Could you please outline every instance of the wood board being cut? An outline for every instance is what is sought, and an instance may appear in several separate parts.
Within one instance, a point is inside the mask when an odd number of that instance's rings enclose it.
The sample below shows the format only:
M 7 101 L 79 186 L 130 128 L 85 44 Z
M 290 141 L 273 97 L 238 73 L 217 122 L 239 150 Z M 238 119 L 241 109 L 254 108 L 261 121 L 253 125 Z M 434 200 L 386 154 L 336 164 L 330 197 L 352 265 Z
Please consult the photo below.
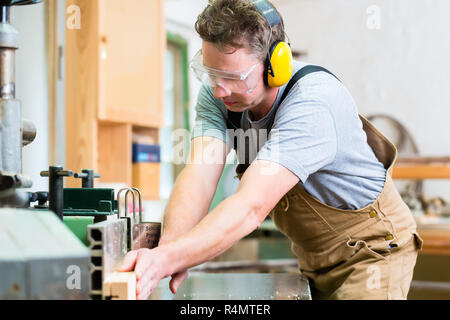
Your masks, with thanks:
M 106 275 L 105 280 L 103 284 L 103 300 L 136 300 L 136 276 L 134 272 L 115 272 L 110 274 Z

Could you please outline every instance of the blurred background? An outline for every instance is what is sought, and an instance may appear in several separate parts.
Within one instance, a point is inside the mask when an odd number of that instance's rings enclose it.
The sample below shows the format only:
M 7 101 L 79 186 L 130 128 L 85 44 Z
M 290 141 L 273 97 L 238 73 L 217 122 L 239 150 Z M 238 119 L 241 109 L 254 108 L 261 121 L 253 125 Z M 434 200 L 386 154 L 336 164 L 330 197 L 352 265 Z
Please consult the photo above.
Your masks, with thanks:
M 118 189 L 127 185 L 137 186 L 143 193 L 146 220 L 162 221 L 165 207 L 175 180 L 184 165 L 175 160 L 180 157 L 179 145 L 189 147 L 189 135 L 195 116 L 196 99 L 200 86 L 188 68 L 189 61 L 202 45 L 194 29 L 194 22 L 209 1 L 202 0 L 48 0 L 35 6 L 13 7 L 12 23 L 20 33 L 20 48 L 17 53 L 16 70 L 16 95 L 23 103 L 23 117 L 33 119 L 37 129 L 37 139 L 23 151 L 23 171 L 34 181 L 33 190 L 48 190 L 48 180 L 38 175 L 43 169 L 56 164 L 75 171 L 88 168 L 100 173 L 96 186 Z M 323 66 L 337 75 L 352 94 L 362 115 L 368 117 L 399 149 L 400 158 L 394 170 L 395 181 L 416 219 L 426 246 L 418 259 L 412 298 L 450 297 L 450 138 L 450 62 L 449 1 L 438 0 L 272 0 L 282 15 L 296 59 Z M 287 262 L 274 265 L 296 269 L 287 242 L 268 220 L 261 230 L 242 241 L 216 261 L 277 260 Z M 234 155 L 231 153 L 211 208 L 235 191 L 238 181 L 234 177 Z M 66 186 L 78 186 L 81 182 L 67 179 Z

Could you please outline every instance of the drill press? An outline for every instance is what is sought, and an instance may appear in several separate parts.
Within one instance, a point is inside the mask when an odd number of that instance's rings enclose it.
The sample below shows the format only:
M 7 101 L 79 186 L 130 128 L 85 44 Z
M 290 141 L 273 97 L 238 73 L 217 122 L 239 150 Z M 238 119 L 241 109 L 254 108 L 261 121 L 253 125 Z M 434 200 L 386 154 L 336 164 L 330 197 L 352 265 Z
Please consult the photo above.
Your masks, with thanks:
M 19 46 L 19 35 L 17 31 L 10 23 L 10 7 L 16 5 L 25 5 L 38 3 L 42 0 L 0 0 L 0 206 L 5 207 L 26 207 L 28 199 L 26 193 L 18 193 L 15 189 L 24 188 L 28 188 L 32 186 L 32 181 L 27 177 L 22 174 L 22 147 L 32 142 L 36 135 L 36 129 L 33 123 L 30 121 L 22 119 L 22 111 L 21 102 L 15 98 L 15 53 Z
M 128 250 L 136 248 L 131 239 L 143 239 L 137 244 L 154 247 L 158 243 L 161 225 L 139 222 L 133 230 L 132 218 L 121 217 L 119 213 L 120 201 L 114 200 L 114 189 L 94 189 L 94 179 L 100 176 L 92 170 L 83 170 L 80 174 L 57 166 L 50 166 L 48 170 L 41 172 L 41 176 L 49 178 L 49 191 L 33 193 L 18 190 L 32 187 L 32 180 L 22 174 L 22 147 L 32 142 L 36 135 L 36 129 L 32 122 L 22 119 L 21 103 L 15 97 L 15 53 L 19 46 L 19 38 L 17 30 L 10 24 L 10 6 L 29 5 L 38 3 L 42 0 L 0 0 L 0 275 L 0 299 L 104 299 L 103 282 L 108 274 L 115 271 Z M 66 176 L 81 179 L 82 187 L 77 189 L 64 188 L 63 180 Z M 71 271 L 78 270 L 79 286 L 70 285 Z M 142 203 L 139 190 L 131 189 L 139 195 L 139 214 L 141 214 Z M 40 203 L 31 208 L 33 202 Z M 23 211 L 17 208 L 28 208 Z
M 32 122 L 22 119 L 21 102 L 15 98 L 15 54 L 19 46 L 19 33 L 10 23 L 10 6 L 29 5 L 38 3 L 42 0 L 0 0 L 0 275 L 0 299 L 89 299 L 89 252 L 67 227 L 51 212 L 47 210 L 40 211 L 19 209 L 29 207 L 31 193 L 17 190 L 33 186 L 31 179 L 22 174 L 22 147 L 32 142 L 36 135 L 36 129 Z M 36 195 L 36 199 L 43 205 L 45 200 Z M 72 274 L 75 278 L 73 283 L 68 282 Z

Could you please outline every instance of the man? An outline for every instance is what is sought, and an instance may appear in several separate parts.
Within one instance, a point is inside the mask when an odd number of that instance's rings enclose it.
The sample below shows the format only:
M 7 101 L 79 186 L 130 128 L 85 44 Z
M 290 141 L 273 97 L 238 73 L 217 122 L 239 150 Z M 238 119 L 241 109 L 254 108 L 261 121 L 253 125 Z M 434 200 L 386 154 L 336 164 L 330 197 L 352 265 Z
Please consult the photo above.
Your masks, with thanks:
M 300 271 L 309 278 L 314 299 L 406 299 L 421 241 L 416 232 L 416 226 L 409 210 L 400 197 L 392 182 L 390 171 L 396 157 L 396 148 L 359 114 L 351 95 L 337 78 L 323 68 L 305 74 L 297 81 L 290 81 L 292 73 L 305 70 L 306 64 L 299 62 L 292 63 L 293 70 L 278 71 L 277 54 L 283 55 L 283 48 L 276 52 L 279 43 L 284 44 L 285 36 L 282 19 L 268 1 L 218 0 L 211 2 L 198 18 L 196 28 L 203 41 L 202 50 L 195 57 L 192 66 L 198 77 L 204 84 L 198 98 L 196 125 L 193 134 L 190 162 L 177 179 L 166 212 L 164 232 L 158 248 L 151 250 L 132 251 L 126 257 L 120 271 L 135 270 L 138 279 L 137 292 L 139 300 L 147 298 L 161 279 L 172 275 L 170 286 L 173 293 L 187 277 L 189 268 L 214 258 L 253 231 L 270 215 L 279 229 L 291 240 L 293 253 L 298 257 Z M 207 215 L 213 197 L 229 151 L 233 146 L 237 149 L 240 162 L 237 172 L 241 180 L 236 193 L 226 199 Z M 270 133 L 262 144 L 255 134 L 249 134 L 245 143 L 237 143 L 227 135 L 227 129 L 242 129 Z M 288 79 L 277 82 L 278 76 L 289 74 Z

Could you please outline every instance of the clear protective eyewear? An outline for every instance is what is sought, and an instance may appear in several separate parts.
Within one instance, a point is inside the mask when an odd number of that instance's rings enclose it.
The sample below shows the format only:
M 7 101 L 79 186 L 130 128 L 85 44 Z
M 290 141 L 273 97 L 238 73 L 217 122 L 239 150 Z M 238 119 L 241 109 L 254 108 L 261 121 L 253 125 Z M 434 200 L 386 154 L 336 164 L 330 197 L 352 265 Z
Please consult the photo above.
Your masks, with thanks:
M 217 86 L 221 87 L 229 93 L 250 94 L 256 87 L 259 78 L 257 72 L 254 72 L 259 63 L 252 66 L 248 71 L 242 72 L 223 71 L 207 67 L 203 65 L 203 57 L 202 50 L 200 50 L 193 59 L 190 64 L 191 69 L 193 70 L 198 80 L 202 82 L 205 85 L 214 88 Z

